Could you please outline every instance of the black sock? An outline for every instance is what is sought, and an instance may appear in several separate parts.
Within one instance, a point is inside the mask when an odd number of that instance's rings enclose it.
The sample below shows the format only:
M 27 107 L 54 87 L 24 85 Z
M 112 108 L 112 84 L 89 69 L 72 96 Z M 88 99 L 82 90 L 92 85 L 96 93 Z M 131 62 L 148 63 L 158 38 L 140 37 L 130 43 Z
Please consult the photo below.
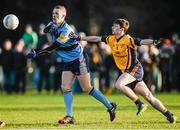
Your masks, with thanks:
M 169 117 L 173 115 L 167 110 L 165 113 L 163 113 L 164 116 Z
M 138 99 L 134 102 L 136 105 L 140 105 L 144 103 L 139 99 Z

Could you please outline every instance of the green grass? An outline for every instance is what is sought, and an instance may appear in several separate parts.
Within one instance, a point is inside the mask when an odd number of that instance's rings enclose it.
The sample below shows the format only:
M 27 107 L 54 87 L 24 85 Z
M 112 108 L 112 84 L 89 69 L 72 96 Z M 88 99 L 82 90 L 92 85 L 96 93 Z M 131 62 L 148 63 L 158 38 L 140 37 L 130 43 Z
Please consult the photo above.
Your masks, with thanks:
M 65 115 L 65 109 L 62 95 L 55 95 L 51 94 L 47 95 L 46 94 L 38 95 L 30 93 L 24 95 L 10 95 L 0 94 L 0 119 L 6 122 L 6 129 L 23 129 L 27 128 L 38 129 L 164 129 L 180 129 L 180 121 L 178 120 L 176 124 L 170 124 L 162 114 L 155 110 L 149 105 L 148 110 L 140 116 L 136 116 L 136 108 L 133 102 L 131 102 L 128 98 L 121 94 L 116 94 L 108 95 L 107 97 L 110 101 L 114 101 L 118 104 L 117 113 L 117 117 L 112 124 L 109 120 L 109 116 L 104 106 L 96 101 L 92 97 L 85 94 L 74 95 L 74 115 L 76 119 L 76 123 L 72 125 L 58 125 L 57 121 Z M 170 110 L 180 119 L 180 94 L 173 93 L 171 94 L 156 94 L 155 96 L 159 98 L 167 107 Z

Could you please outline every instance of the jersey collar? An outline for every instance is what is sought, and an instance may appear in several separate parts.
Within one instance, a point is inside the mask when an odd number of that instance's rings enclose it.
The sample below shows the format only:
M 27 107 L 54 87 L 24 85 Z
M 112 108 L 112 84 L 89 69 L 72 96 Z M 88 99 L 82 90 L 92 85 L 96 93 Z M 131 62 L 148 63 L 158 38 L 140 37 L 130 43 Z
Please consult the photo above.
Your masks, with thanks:
M 117 39 L 116 37 L 116 41 L 119 42 L 125 35 L 126 34 L 123 35 L 119 38 Z
M 63 21 L 61 24 L 61 26 L 60 24 L 58 28 L 62 28 L 65 24 L 67 22 Z

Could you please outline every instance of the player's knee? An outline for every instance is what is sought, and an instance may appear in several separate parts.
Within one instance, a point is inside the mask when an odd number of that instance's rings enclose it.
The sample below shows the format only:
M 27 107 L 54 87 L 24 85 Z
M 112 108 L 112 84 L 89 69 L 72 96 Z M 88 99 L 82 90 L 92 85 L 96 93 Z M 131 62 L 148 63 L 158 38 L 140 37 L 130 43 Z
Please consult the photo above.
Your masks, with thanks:
M 153 96 L 151 93 L 147 93 L 144 97 L 148 102 L 152 102 L 154 97 Z
M 65 86 L 61 85 L 61 88 L 63 92 L 67 92 L 72 90 L 71 89 L 69 86 Z
M 83 91 L 89 93 L 91 91 L 92 87 L 93 86 L 88 86 L 90 85 L 86 86 L 83 86 L 82 89 Z
M 123 90 L 124 86 L 121 82 L 116 82 L 115 85 L 116 88 L 121 91 Z

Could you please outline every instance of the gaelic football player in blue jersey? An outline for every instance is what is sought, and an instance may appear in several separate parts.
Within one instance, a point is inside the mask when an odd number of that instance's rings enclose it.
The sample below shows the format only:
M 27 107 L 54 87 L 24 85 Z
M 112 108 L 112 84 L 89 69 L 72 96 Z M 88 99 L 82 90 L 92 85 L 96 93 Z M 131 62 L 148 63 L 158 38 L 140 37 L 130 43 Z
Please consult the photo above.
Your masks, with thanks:
M 53 42 L 48 48 L 44 49 L 37 53 L 33 50 L 26 56 L 29 58 L 35 58 L 42 55 L 56 51 L 59 56 L 61 57 L 64 62 L 64 66 L 62 74 L 62 82 L 61 86 L 64 93 L 64 100 L 66 108 L 66 116 L 58 121 L 59 124 L 70 124 L 75 122 L 75 120 L 73 116 L 73 112 L 72 108 L 73 98 L 71 88 L 71 86 L 76 76 L 80 83 L 80 84 L 84 91 L 85 91 L 95 98 L 97 100 L 104 104 L 108 111 L 110 116 L 110 121 L 113 121 L 115 117 L 115 113 L 116 105 L 115 103 L 110 103 L 103 95 L 100 91 L 95 88 L 91 86 L 90 80 L 89 65 L 88 57 L 86 53 L 83 49 L 79 41 L 76 41 L 68 37 L 73 33 L 73 32 L 72 28 L 67 24 L 65 20 L 66 14 L 66 9 L 64 6 L 58 5 L 54 7 L 52 14 L 52 22 L 49 23 L 44 30 L 45 33 L 49 33 L 51 34 L 53 38 Z

